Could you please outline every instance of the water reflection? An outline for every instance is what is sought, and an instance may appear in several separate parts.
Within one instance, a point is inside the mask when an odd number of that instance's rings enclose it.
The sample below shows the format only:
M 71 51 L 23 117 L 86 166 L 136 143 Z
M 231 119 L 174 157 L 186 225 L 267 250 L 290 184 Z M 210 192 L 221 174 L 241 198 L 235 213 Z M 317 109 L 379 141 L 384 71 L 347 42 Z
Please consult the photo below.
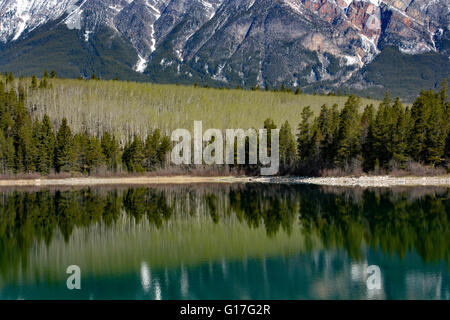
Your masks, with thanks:
M 54 298 L 87 298 L 81 292 L 75 297 L 58 286 L 65 277 L 65 268 L 71 264 L 79 265 L 87 278 L 100 292 L 90 291 L 88 298 L 150 298 L 154 299 L 219 298 L 285 299 L 332 298 L 380 299 L 405 298 L 449 298 L 450 233 L 448 189 L 389 189 L 373 190 L 254 184 L 256 185 L 138 188 L 89 188 L 76 190 L 2 191 L 0 199 L 0 298 L 17 298 L 27 291 Z M 383 269 L 382 290 L 366 290 L 367 266 L 375 263 Z M 123 287 L 127 279 L 131 281 L 127 291 L 111 287 Z

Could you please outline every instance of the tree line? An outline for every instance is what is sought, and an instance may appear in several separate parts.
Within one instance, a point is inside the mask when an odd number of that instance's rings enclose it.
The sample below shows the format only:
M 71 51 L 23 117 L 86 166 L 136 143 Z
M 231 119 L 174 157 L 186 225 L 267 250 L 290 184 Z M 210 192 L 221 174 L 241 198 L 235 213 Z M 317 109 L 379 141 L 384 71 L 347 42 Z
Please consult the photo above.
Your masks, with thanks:
M 394 169 L 406 169 L 407 165 L 413 163 L 434 167 L 439 166 L 448 167 L 450 156 L 450 132 L 449 119 L 450 105 L 447 94 L 447 82 L 443 81 L 440 92 L 428 91 L 422 91 L 411 107 L 405 107 L 399 98 L 392 100 L 387 93 L 377 109 L 372 105 L 368 105 L 361 111 L 361 99 L 353 95 L 349 97 L 341 111 L 336 104 L 332 106 L 323 105 L 318 116 L 314 117 L 311 107 L 304 107 L 301 113 L 301 121 L 298 126 L 296 138 L 292 133 L 291 126 L 287 120 L 280 128 L 280 162 L 284 171 L 310 173 L 318 174 L 322 170 L 340 168 L 347 172 L 360 168 L 365 172 L 382 171 L 388 172 Z M 266 127 L 276 128 L 269 118 L 266 122 Z
M 339 169 L 346 173 L 359 172 L 387 172 L 397 169 L 407 169 L 412 163 L 434 167 L 439 166 L 448 168 L 450 153 L 449 103 L 447 93 L 447 84 L 444 80 L 439 91 L 422 91 L 413 104 L 405 107 L 398 98 L 393 100 L 387 95 L 377 108 L 371 104 L 362 108 L 362 99 L 351 94 L 341 110 L 336 103 L 332 106 L 322 105 L 319 115 L 315 116 L 311 107 L 304 107 L 301 112 L 301 120 L 295 132 L 287 120 L 280 128 L 280 156 L 281 174 L 296 174 L 319 175 L 329 170 Z M 4 174 L 33 173 L 47 174 L 54 173 L 69 173 L 96 174 L 104 172 L 142 172 L 158 170 L 167 164 L 166 158 L 171 148 L 171 140 L 157 129 L 150 130 L 146 136 L 132 134 L 121 144 L 112 132 L 105 131 L 90 134 L 86 128 L 75 134 L 64 117 L 55 129 L 50 118 L 46 113 L 41 119 L 33 118 L 33 111 L 26 108 L 26 91 L 22 80 L 16 88 L 13 73 L 4 73 L 5 84 L 0 80 L 0 172 Z M 29 90 L 52 90 L 51 80 L 57 76 L 53 70 L 49 75 L 47 71 L 39 81 L 33 76 Z M 264 129 L 277 129 L 276 123 L 268 118 L 264 123 Z M 247 173 L 254 173 L 260 169 L 253 166 L 243 166 Z
M 147 138 L 144 142 L 136 135 L 130 137 L 129 141 L 122 147 L 113 134 L 106 132 L 96 135 L 91 135 L 87 131 L 76 133 L 70 128 L 67 119 L 63 118 L 57 131 L 53 126 L 49 116 L 45 114 L 41 120 L 37 118 L 33 119 L 31 113 L 25 106 L 26 97 L 25 88 L 20 84 L 17 90 L 13 87 L 8 90 L 8 86 L 0 80 L 0 172 L 4 174 L 35 173 L 46 175 L 52 173 L 73 173 L 92 174 L 125 170 L 132 172 L 141 172 L 154 170 L 163 166 L 166 155 L 170 148 L 170 141 L 168 137 L 161 135 L 158 129 L 150 130 Z M 31 82 L 30 90 L 44 90 L 51 89 L 50 76 L 45 73 L 39 84 L 34 76 Z M 13 74 L 7 74 L 6 83 L 14 81 Z

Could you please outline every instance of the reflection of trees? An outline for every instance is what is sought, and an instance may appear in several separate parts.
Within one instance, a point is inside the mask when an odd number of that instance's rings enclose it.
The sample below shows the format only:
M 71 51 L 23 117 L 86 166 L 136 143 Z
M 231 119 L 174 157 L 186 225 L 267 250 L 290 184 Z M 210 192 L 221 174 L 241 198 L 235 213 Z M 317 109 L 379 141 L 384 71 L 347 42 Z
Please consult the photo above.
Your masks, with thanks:
M 64 192 L 57 191 L 53 193 L 49 191 L 44 191 L 32 193 L 26 192 L 3 193 L 0 202 L 0 272 L 7 270 L 18 270 L 14 267 L 21 263 L 24 267 L 27 262 L 28 252 L 35 242 L 43 242 L 49 245 L 58 229 L 64 239 L 68 241 L 75 227 L 85 227 L 103 220 L 106 224 L 114 222 L 120 214 L 120 202 L 116 192 L 109 193 L 102 195 L 90 189 L 85 189 L 80 191 Z
M 449 251 L 450 239 L 448 191 L 443 194 L 426 195 L 421 198 L 410 201 L 406 193 L 394 194 L 389 191 L 380 192 L 370 191 L 365 191 L 361 199 L 356 200 L 346 195 L 339 195 L 317 191 L 311 191 L 301 197 L 301 224 L 308 232 L 318 234 L 326 246 L 335 247 L 344 247 L 352 257 L 359 257 L 362 243 L 364 241 L 374 248 L 380 248 L 384 252 L 392 255 L 396 253 L 402 258 L 409 250 L 416 249 L 425 261 L 435 261 L 439 259 L 444 259 L 449 263 Z
M 217 224 L 219 221 L 219 217 L 217 205 L 218 200 L 216 196 L 212 194 L 208 194 L 206 197 L 206 200 L 208 208 L 209 213 L 213 221 L 213 222 Z
M 290 233 L 298 216 L 301 228 L 307 237 L 307 243 L 311 243 L 313 237 L 318 236 L 324 245 L 329 248 L 345 248 L 351 257 L 359 259 L 362 255 L 362 248 L 365 243 L 390 255 L 397 254 L 402 258 L 411 250 L 416 249 L 425 261 L 436 261 L 443 258 L 450 263 L 450 235 L 448 190 L 424 195 L 411 199 L 408 191 L 398 193 L 387 190 L 382 191 L 364 190 L 361 195 L 347 191 L 342 193 L 324 192 L 321 188 L 301 186 L 249 186 L 243 189 L 231 190 L 229 194 L 230 210 L 235 212 L 240 221 L 245 221 L 251 227 L 257 227 L 263 223 L 269 236 L 276 234 L 280 229 Z
M 443 259 L 450 264 L 449 252 L 450 238 L 448 189 L 411 198 L 408 191 L 396 193 L 389 191 L 365 191 L 360 194 L 349 192 L 325 192 L 322 188 L 302 186 L 281 186 L 248 185 L 228 188 L 157 188 L 136 188 L 106 191 L 88 188 L 74 191 L 52 191 L 2 193 L 0 200 L 0 274 L 7 270 L 16 270 L 19 262 L 26 267 L 29 250 L 37 242 L 49 244 L 58 232 L 68 242 L 74 229 L 86 227 L 99 222 L 111 227 L 123 213 L 134 219 L 137 224 L 144 220 L 159 228 L 176 216 L 188 219 L 200 215 L 217 223 L 234 218 L 252 228 L 264 227 L 269 237 L 275 236 L 278 232 L 291 233 L 297 225 L 306 236 L 306 245 L 314 243 L 313 239 L 318 237 L 327 248 L 345 248 L 354 259 L 362 256 L 362 247 L 365 243 L 386 253 L 397 254 L 402 257 L 411 250 L 416 249 L 426 262 Z
M 142 217 L 147 217 L 148 221 L 158 227 L 158 228 L 162 226 L 163 222 L 169 220 L 172 215 L 172 208 L 167 203 L 164 192 L 158 192 L 153 189 L 143 188 L 139 188 L 135 189 L 130 189 L 126 191 L 123 200 L 123 205 L 126 212 L 134 217 L 137 223 L 141 222 Z
M 298 207 L 296 201 L 292 198 L 290 193 L 267 192 L 256 187 L 250 186 L 242 190 L 231 190 L 229 195 L 230 203 L 230 207 L 236 214 L 240 221 L 245 220 L 250 227 L 258 228 L 262 222 L 263 223 L 269 236 L 273 236 L 279 231 L 280 227 L 286 232 L 291 233 L 296 216 L 298 212 Z

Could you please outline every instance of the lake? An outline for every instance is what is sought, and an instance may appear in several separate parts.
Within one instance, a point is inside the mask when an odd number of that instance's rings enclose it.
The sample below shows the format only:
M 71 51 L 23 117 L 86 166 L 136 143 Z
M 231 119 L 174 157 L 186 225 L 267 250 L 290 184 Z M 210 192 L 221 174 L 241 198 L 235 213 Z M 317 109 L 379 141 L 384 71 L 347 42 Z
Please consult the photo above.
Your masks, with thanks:
M 445 299 L 450 300 L 450 205 L 448 188 L 420 188 L 366 189 L 254 183 L 229 185 L 220 184 L 143 187 L 113 187 L 42 189 L 0 189 L 0 299 Z M 74 265 L 80 268 L 81 290 L 69 290 L 66 283 L 69 276 L 67 268 Z

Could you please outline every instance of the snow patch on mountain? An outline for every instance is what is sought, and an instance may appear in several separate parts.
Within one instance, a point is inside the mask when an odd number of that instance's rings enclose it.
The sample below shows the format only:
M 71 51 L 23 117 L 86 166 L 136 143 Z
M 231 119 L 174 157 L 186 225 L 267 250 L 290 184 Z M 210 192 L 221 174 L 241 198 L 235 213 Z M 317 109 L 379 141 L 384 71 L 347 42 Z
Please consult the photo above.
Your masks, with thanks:
M 154 25 L 152 25 L 151 28 L 151 35 L 150 33 L 151 40 L 150 38 L 152 45 L 151 43 L 150 51 L 151 49 L 150 53 L 154 52 L 156 50 L 156 46 L 155 31 Z
M 147 66 L 148 62 L 148 60 L 144 59 L 142 56 L 138 55 L 138 59 L 139 59 L 137 63 L 134 68 L 134 70 L 140 73 L 143 73 L 145 70 Z
M 209 13 L 209 20 L 210 20 L 214 17 L 216 12 L 214 6 L 210 3 L 204 0 L 200 0 L 200 2 L 205 8 Z
M 153 5 L 147 0 L 145 2 L 146 6 L 150 8 L 153 12 L 156 18 L 157 21 L 160 18 L 161 14 L 160 10 Z
M 85 43 L 86 42 L 90 41 L 89 40 L 90 34 L 94 32 L 92 31 L 86 30 L 84 34 Z
M 228 83 L 228 81 L 226 77 L 223 73 L 223 70 L 225 66 L 225 64 L 220 64 L 218 67 L 217 71 L 212 77 L 214 80 L 223 82 Z
M 86 2 L 88 0 L 84 0 L 81 4 L 80 6 L 76 7 L 73 11 L 69 13 L 68 17 L 64 21 L 68 28 L 72 30 L 72 29 L 76 29 L 80 30 L 81 28 L 82 16 L 83 10 L 81 9 Z
M 31 1 L 22 0 L 17 2 L 16 11 L 17 16 L 19 17 L 19 21 L 13 40 L 17 40 L 25 29 L 30 18 L 30 10 L 32 5 Z
M 362 66 L 363 64 L 363 63 L 360 56 L 358 55 L 354 56 L 345 56 L 346 61 L 346 65 L 348 66 L 355 65 Z
M 299 0 L 284 0 L 285 4 L 287 4 L 291 9 L 297 13 L 301 14 L 303 13 L 301 1 Z
M 115 5 L 111 5 L 108 7 L 112 10 L 117 11 L 115 12 L 119 13 L 123 10 L 123 6 Z

